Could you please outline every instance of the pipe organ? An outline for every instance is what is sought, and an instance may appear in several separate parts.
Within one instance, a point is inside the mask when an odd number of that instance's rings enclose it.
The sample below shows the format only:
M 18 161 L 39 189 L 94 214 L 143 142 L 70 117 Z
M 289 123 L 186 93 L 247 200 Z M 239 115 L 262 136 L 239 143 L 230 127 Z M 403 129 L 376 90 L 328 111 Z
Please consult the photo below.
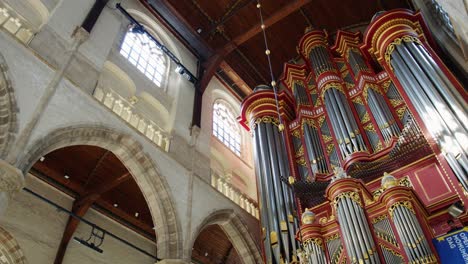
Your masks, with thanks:
M 265 263 L 289 263 L 440 263 L 431 239 L 448 231 L 446 223 L 451 217 L 446 210 L 454 203 L 467 201 L 468 186 L 466 153 L 468 145 L 466 91 L 441 61 L 420 14 L 401 9 L 377 14 L 364 34 L 338 31 L 333 39 L 325 31 L 308 29 L 297 45 L 300 58 L 285 64 L 277 94 L 270 86 L 259 86 L 243 102 L 239 121 L 253 135 L 255 163 L 258 185 Z M 457 221 L 462 224 L 468 221 L 465 211 Z

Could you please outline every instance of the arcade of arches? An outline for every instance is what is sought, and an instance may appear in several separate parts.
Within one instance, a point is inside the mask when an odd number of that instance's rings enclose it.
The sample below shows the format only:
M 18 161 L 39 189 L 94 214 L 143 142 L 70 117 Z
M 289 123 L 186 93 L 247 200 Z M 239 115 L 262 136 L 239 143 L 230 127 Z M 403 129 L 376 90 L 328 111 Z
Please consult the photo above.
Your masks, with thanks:
M 0 0 L 0 264 L 73 264 L 187 263 L 204 264 L 416 263 L 454 263 L 457 254 L 443 249 L 444 238 L 466 234 L 468 190 L 467 125 L 468 36 L 466 7 L 456 1 L 436 0 L 353 1 L 307 0 L 203 0 L 181 1 L 157 0 Z

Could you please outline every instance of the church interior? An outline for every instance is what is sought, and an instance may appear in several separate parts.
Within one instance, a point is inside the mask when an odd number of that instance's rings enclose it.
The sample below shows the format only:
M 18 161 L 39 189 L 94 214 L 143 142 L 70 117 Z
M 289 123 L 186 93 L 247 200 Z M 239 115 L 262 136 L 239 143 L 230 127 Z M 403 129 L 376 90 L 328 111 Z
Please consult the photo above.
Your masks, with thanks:
M 468 263 L 468 16 L 468 3 L 462 0 L 316 0 L 0 0 L 0 264 L 121 264 L 140 263 L 183 264 L 331 264 Z

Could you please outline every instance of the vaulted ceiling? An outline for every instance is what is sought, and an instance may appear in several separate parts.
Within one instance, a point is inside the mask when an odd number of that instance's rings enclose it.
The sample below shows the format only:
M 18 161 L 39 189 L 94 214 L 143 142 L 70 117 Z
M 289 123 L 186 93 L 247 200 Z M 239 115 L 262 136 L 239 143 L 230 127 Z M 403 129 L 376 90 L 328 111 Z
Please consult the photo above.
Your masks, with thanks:
M 151 240 L 156 240 L 152 217 L 145 199 L 133 177 L 122 163 L 112 152 L 98 147 L 79 145 L 59 149 L 49 153 L 36 162 L 30 172 L 34 175 L 73 197 L 74 201 L 71 211 L 77 216 L 86 218 L 87 211 L 92 207 L 107 216 L 130 228 Z M 73 237 L 80 220 L 70 216 L 61 239 L 54 263 L 62 263 L 69 243 Z
M 235 264 L 242 263 L 239 256 L 237 252 L 220 226 L 216 225 L 209 225 L 200 232 L 194 243 L 192 254 L 192 262 L 196 263 L 211 264 Z
M 139 0 L 158 17 L 167 23 L 177 36 L 199 56 L 208 75 L 225 72 L 223 62 L 228 66 L 227 71 L 231 68 L 242 81 L 236 80 L 231 76 L 231 81 L 237 93 L 241 93 L 241 97 L 249 92 L 246 87 L 252 89 L 257 85 L 271 82 L 263 37 L 261 33 L 259 13 L 256 0 Z M 284 63 L 297 57 L 296 47 L 299 40 L 307 27 L 325 29 L 332 35 L 339 29 L 361 27 L 367 25 L 375 13 L 379 11 L 397 8 L 411 8 L 408 0 L 395 0 L 389 1 L 375 0 L 264 0 L 261 1 L 264 20 L 267 27 L 266 33 L 271 53 L 273 73 L 276 79 L 281 74 Z

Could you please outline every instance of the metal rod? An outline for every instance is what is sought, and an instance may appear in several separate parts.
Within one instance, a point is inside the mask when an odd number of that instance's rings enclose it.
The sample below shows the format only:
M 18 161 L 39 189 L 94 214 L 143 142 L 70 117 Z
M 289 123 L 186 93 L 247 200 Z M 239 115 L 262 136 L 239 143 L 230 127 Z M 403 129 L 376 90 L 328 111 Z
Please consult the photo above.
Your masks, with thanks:
M 122 7 L 120 3 L 116 3 L 116 7 L 131 23 L 136 25 L 139 31 L 146 34 L 150 39 L 154 41 L 155 45 L 163 51 L 170 59 L 184 70 L 190 77 L 194 84 L 198 81 L 198 80 L 193 73 L 190 72 L 180 61 L 177 57 L 153 36 L 147 31 L 141 23 L 140 23 Z
M 130 247 L 140 252 L 141 253 L 154 259 L 158 261 L 162 260 L 157 257 L 157 256 L 150 253 L 144 250 L 122 238 L 95 224 L 77 215 L 71 211 L 44 197 L 37 193 L 32 190 L 25 187 L 22 190 L 49 204 L 66 213 L 72 217 L 92 227 L 94 227 L 102 231 L 109 236 Z

